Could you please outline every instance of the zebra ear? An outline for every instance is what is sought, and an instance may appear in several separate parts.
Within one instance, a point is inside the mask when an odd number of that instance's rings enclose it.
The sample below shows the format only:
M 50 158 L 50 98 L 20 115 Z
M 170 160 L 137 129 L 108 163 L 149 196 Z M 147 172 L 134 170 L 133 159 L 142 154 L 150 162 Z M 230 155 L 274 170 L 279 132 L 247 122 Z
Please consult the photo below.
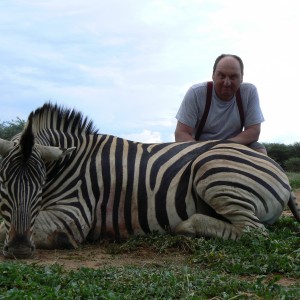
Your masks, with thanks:
M 0 138 L 0 154 L 1 156 L 5 156 L 13 147 L 14 146 L 14 142 L 8 141 Z
M 50 146 L 46 146 L 37 144 L 36 146 L 39 150 L 41 153 L 42 158 L 44 161 L 48 161 L 57 160 L 72 152 L 76 149 L 76 147 L 72 147 L 64 149 L 59 147 Z

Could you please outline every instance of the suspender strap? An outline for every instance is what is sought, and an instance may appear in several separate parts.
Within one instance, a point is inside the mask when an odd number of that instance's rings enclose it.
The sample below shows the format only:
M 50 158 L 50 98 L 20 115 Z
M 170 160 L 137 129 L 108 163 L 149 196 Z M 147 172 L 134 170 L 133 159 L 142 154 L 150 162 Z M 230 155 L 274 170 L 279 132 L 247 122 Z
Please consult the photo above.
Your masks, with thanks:
M 207 89 L 206 102 L 205 109 L 203 115 L 201 119 L 195 135 L 195 139 L 196 141 L 200 139 L 199 138 L 201 134 L 205 124 L 209 111 L 211 104 L 212 97 L 213 83 L 212 81 L 208 81 L 207 84 Z
M 207 88 L 206 103 L 203 115 L 199 123 L 195 136 L 195 140 L 198 141 L 201 134 L 208 116 L 209 111 L 211 104 L 212 99 L 213 83 L 212 81 L 208 81 L 207 84 Z M 241 96 L 240 89 L 238 89 L 236 93 L 236 99 L 241 121 L 241 130 L 243 129 L 244 125 L 244 113 Z
M 243 129 L 244 125 L 244 113 L 242 101 L 240 90 L 239 88 L 236 93 L 236 99 L 239 112 L 240 116 L 241 124 L 241 130 Z

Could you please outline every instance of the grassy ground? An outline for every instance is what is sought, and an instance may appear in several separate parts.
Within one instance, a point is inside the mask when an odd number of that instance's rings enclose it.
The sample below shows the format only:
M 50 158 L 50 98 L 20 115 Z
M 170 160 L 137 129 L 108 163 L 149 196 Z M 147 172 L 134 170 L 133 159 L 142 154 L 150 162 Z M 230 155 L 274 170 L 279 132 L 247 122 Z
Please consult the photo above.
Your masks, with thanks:
M 56 264 L 49 266 L 28 265 L 19 261 L 6 261 L 0 265 L 0 299 L 151 299 L 296 299 L 300 299 L 300 224 L 290 217 L 282 216 L 275 225 L 268 227 L 269 237 L 263 237 L 259 231 L 246 232 L 240 241 L 224 241 L 217 239 L 194 239 L 178 236 L 161 236 L 154 234 L 143 237 L 137 237 L 121 244 L 110 244 L 102 245 L 112 257 L 117 254 L 132 252 L 146 251 L 166 254 L 174 257 L 174 262 L 168 265 L 154 264 L 141 267 L 127 265 L 120 267 L 105 267 L 97 269 L 90 269 L 84 268 L 68 271 Z M 289 174 L 293 188 L 300 188 L 300 174 Z M 177 261 L 178 253 L 183 259 Z
M 21 262 L 8 262 L 0 264 L 0 299 L 300 299 L 300 225 L 290 217 L 282 217 L 277 224 L 269 228 L 269 238 L 263 237 L 259 231 L 246 232 L 240 241 L 223 241 L 216 239 L 206 240 L 201 238 L 194 239 L 178 236 L 160 236 L 155 234 L 144 237 L 138 237 L 118 245 L 114 244 L 105 246 L 112 255 L 129 252 L 140 251 L 141 248 L 160 253 L 167 253 L 174 256 L 174 263 L 169 265 L 153 265 L 145 267 L 124 266 L 93 269 L 82 268 L 78 270 L 66 271 L 60 265 L 44 266 L 27 265 Z M 184 262 L 176 263 L 176 254 L 180 251 L 185 257 Z

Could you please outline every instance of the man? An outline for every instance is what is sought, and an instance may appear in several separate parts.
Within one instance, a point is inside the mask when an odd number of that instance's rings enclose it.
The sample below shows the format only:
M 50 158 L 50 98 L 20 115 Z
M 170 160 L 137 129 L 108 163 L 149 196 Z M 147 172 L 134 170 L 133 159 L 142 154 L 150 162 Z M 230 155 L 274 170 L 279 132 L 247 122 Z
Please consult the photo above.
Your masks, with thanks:
M 243 83 L 243 78 L 244 66 L 241 58 L 235 55 L 227 54 L 222 54 L 215 61 L 212 74 L 213 84 L 211 100 L 211 105 L 204 126 L 201 131 L 199 139 L 200 141 L 217 139 L 221 140 L 226 139 L 248 146 L 260 152 L 267 154 L 265 147 L 257 142 L 259 138 L 262 123 L 264 119 L 259 103 L 259 98 L 256 87 L 252 84 L 248 83 Z M 176 117 L 178 121 L 175 132 L 175 140 L 179 142 L 186 141 L 195 141 L 195 135 L 205 109 L 207 92 L 207 82 L 194 85 L 187 91 Z M 240 88 L 240 92 L 242 105 L 244 124 L 241 125 L 241 114 L 238 106 L 236 94 Z

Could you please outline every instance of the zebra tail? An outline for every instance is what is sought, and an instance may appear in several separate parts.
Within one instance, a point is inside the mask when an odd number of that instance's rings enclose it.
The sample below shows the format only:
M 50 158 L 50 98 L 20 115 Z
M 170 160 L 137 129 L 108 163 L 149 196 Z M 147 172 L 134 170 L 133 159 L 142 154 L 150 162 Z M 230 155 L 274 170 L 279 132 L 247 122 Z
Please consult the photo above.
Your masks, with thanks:
M 290 209 L 292 213 L 298 222 L 300 222 L 300 209 L 297 202 L 296 203 L 296 198 L 293 192 L 291 192 L 289 201 L 288 202 L 288 206 Z

